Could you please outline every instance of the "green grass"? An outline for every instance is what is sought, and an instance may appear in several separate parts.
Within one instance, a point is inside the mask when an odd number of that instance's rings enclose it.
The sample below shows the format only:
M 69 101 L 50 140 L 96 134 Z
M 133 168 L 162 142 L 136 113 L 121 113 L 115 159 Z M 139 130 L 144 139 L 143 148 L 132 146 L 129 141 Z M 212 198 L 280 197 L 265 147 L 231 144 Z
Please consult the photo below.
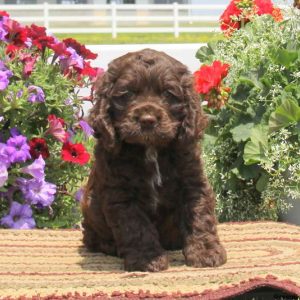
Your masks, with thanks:
M 179 37 L 175 38 L 173 34 L 169 33 L 132 33 L 128 34 L 120 33 L 114 40 L 110 34 L 56 34 L 56 37 L 60 39 L 69 38 L 71 37 L 86 45 L 97 44 L 140 44 L 173 43 L 204 43 L 215 40 L 220 39 L 223 35 L 216 33 L 181 33 Z

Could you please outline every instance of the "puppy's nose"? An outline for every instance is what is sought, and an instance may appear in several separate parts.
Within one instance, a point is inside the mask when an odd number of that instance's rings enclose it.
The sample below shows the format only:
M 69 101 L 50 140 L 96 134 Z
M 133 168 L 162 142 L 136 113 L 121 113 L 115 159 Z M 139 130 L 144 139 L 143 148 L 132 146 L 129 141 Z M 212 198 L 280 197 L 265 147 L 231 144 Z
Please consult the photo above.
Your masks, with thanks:
M 152 129 L 157 123 L 157 118 L 155 116 L 148 114 L 142 114 L 144 115 L 140 116 L 139 121 L 142 127 L 146 129 Z

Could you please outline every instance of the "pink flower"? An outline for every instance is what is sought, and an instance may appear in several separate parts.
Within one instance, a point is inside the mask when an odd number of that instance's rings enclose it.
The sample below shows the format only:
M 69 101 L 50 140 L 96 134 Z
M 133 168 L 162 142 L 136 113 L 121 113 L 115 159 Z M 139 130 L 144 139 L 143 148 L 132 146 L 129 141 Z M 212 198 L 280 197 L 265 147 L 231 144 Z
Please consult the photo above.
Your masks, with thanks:
M 46 134 L 49 134 L 53 136 L 59 141 L 65 143 L 67 140 L 69 136 L 69 134 L 64 130 L 63 125 L 64 124 L 62 119 L 58 118 L 54 115 L 49 115 L 48 118 L 49 128 L 46 132 Z
M 23 75 L 26 77 L 30 76 L 34 68 L 35 64 L 37 60 L 37 55 L 33 56 L 31 54 L 27 53 L 19 53 L 20 60 L 21 60 L 24 65 L 23 71 Z

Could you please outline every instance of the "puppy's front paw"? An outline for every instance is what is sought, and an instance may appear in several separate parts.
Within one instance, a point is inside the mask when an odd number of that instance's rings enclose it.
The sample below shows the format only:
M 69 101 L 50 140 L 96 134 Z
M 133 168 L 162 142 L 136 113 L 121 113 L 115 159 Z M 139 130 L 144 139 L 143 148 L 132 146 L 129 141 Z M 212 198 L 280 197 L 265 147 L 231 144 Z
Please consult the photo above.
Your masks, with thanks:
M 162 254 L 151 258 L 145 257 L 129 257 L 125 258 L 124 266 L 126 271 L 134 271 L 153 272 L 157 272 L 165 270 L 168 268 L 168 257 L 166 254 Z
M 194 267 L 217 267 L 225 263 L 227 259 L 226 251 L 225 250 L 223 246 L 219 243 L 215 243 L 212 248 L 206 249 L 208 248 L 199 248 L 199 245 L 195 245 L 191 244 L 186 246 L 183 251 L 185 258 L 186 265 Z

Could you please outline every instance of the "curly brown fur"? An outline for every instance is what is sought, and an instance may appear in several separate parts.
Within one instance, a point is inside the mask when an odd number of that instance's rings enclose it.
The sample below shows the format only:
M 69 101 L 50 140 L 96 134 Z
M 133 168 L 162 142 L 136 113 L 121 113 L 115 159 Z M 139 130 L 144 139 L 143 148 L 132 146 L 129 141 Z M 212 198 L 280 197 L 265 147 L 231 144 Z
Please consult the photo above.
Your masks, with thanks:
M 300 9 L 300 0 L 294 0 L 294 2 L 293 6 L 296 8 Z
M 84 234 L 83 242 L 90 251 L 100 251 L 110 255 L 117 255 L 124 258 L 125 271 L 160 271 L 168 268 L 168 260 L 165 250 L 182 249 L 187 265 L 197 267 L 212 267 L 222 265 L 226 260 L 226 253 L 218 238 L 214 210 L 215 202 L 213 192 L 204 173 L 199 145 L 199 141 L 207 122 L 200 105 L 198 95 L 194 92 L 192 76 L 184 65 L 164 53 L 147 49 L 128 54 L 113 61 L 104 75 L 98 80 L 94 106 L 91 111 L 89 121 L 95 131 L 97 142 L 95 149 L 95 162 L 89 178 L 84 200 L 82 205 Z

